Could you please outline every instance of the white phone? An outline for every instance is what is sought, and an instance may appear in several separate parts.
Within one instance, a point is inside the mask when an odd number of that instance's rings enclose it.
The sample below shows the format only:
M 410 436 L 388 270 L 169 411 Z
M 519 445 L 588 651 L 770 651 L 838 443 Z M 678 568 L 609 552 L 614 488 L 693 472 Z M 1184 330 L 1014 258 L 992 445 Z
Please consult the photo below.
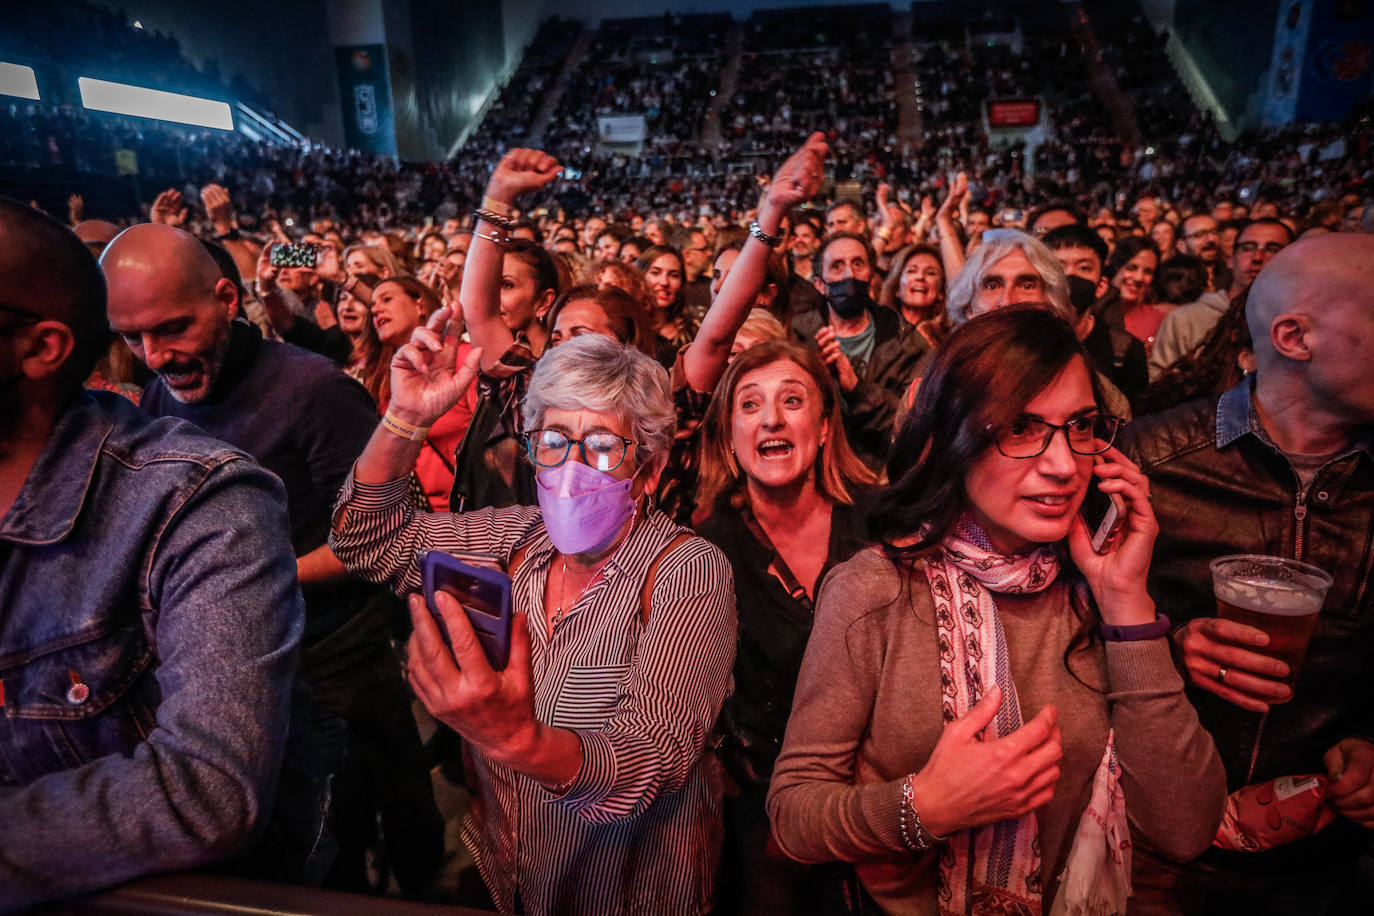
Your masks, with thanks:
M 1105 548 L 1111 544 L 1125 521 L 1127 510 L 1124 500 L 1117 494 L 1103 492 L 1099 486 L 1099 480 L 1094 476 L 1090 483 L 1079 511 L 1091 535 L 1091 546 L 1094 551 L 1101 554 L 1106 552 Z M 1098 456 L 1095 463 L 1104 463 L 1104 459 Z

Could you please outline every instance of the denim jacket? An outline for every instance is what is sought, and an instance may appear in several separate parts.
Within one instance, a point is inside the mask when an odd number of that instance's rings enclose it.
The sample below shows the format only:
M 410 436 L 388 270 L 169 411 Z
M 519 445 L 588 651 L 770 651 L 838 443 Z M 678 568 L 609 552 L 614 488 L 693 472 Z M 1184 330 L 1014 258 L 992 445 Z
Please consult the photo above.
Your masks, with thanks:
M 78 393 L 62 416 L 0 526 L 0 912 L 113 884 L 146 873 L 203 865 L 234 853 L 253 837 L 270 811 L 287 735 L 292 685 L 304 623 L 281 483 L 244 454 L 179 420 L 152 420 L 117 394 Z

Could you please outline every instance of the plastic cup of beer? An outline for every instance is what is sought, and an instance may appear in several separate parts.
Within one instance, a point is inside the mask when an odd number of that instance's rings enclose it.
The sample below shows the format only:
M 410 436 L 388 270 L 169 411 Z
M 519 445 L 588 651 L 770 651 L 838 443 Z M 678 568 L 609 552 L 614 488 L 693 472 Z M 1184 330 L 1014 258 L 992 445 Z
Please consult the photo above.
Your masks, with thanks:
M 1260 555 L 1231 555 L 1215 559 L 1210 564 L 1219 617 L 1259 629 L 1269 635 L 1269 644 L 1258 651 L 1287 663 L 1290 672 L 1282 681 L 1291 687 L 1295 681 L 1325 596 L 1333 581 L 1330 575 L 1313 565 L 1286 558 Z

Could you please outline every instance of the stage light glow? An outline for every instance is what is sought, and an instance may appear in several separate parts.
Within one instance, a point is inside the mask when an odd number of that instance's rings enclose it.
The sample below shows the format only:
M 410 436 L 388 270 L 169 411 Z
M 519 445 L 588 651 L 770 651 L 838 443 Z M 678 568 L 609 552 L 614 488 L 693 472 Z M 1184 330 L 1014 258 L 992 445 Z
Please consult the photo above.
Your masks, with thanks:
M 29 67 L 12 63 L 0 62 L 0 94 L 38 101 L 40 97 L 38 89 L 34 70 Z
M 227 103 L 218 101 L 91 78 L 83 76 L 77 80 L 83 104 L 88 109 L 175 122 L 230 131 L 234 129 L 232 113 Z

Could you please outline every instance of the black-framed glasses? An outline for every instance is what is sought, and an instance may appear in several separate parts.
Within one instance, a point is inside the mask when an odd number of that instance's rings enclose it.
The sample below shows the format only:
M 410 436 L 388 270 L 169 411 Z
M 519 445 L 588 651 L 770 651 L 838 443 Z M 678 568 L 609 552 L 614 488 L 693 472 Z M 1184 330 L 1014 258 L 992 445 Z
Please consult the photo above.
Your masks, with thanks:
M 579 439 L 570 437 L 558 429 L 535 429 L 526 434 L 525 440 L 528 456 L 534 465 L 544 468 L 552 468 L 560 466 L 566 461 L 574 444 L 578 447 L 583 463 L 602 472 L 612 472 L 622 464 L 633 440 L 606 431 L 593 432 Z
M 1088 456 L 1100 454 L 1110 448 L 1123 422 L 1118 418 L 1106 415 L 1094 415 L 1075 418 L 1063 424 L 1052 424 L 1040 419 L 1024 417 L 1013 422 L 995 438 L 997 448 L 1005 456 L 1018 459 L 1036 458 L 1047 449 L 1055 433 L 1062 430 L 1069 448 L 1077 454 Z

